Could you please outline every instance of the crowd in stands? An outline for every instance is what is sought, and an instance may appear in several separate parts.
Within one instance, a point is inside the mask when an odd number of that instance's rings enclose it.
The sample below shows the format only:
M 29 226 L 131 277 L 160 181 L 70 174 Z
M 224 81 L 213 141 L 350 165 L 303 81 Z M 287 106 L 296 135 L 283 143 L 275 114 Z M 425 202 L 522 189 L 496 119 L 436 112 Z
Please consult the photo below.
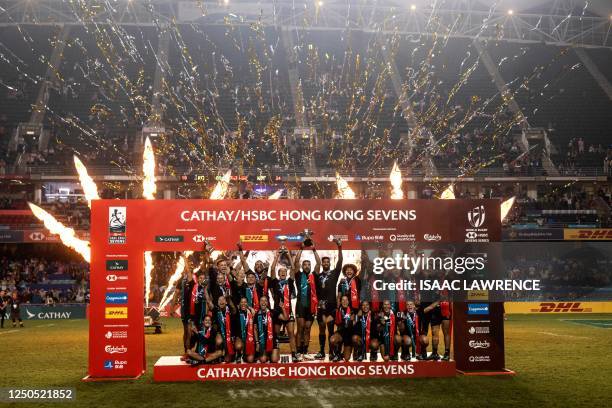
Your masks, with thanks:
M 74 259 L 69 261 L 64 254 L 60 259 L 54 259 L 53 255 L 57 252 L 65 252 L 62 248 L 57 246 L 49 250 L 29 248 L 31 256 L 23 249 L 14 244 L 4 244 L 2 250 L 3 255 L 0 259 L 0 289 L 10 293 L 17 292 L 23 303 L 43 304 L 68 303 L 82 303 L 88 301 L 89 293 L 88 285 L 89 275 L 89 264 L 81 260 Z

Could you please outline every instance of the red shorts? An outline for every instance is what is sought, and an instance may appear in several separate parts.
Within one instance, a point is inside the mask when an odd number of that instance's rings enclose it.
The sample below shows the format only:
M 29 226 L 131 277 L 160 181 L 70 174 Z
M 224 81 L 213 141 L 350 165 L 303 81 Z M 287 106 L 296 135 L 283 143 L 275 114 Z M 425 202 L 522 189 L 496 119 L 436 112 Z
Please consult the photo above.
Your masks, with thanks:
M 450 319 L 451 315 L 450 302 L 446 301 L 441 301 L 440 304 L 441 315 L 443 319 Z

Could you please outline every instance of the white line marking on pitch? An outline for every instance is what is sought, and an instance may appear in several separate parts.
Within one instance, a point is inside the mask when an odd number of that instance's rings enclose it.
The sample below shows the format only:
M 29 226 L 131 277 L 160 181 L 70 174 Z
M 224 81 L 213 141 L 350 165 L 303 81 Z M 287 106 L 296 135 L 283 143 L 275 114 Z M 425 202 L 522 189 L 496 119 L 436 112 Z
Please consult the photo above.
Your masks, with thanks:
M 4 331 L 0 332 L 0 334 L 6 334 L 14 332 L 18 332 L 20 330 L 11 330 L 7 331 Z
M 333 408 L 333 406 L 329 401 L 324 398 L 320 396 L 316 396 L 316 401 L 320 404 L 322 408 Z M 316 389 L 315 389 L 305 380 L 299 380 L 300 384 L 309 391 L 313 393 L 314 394 L 316 394 Z
M 563 334 L 559 334 L 548 332 L 536 332 L 539 334 L 543 334 L 558 337 L 576 338 L 583 339 L 590 339 L 590 337 L 578 336 L 569 335 Z

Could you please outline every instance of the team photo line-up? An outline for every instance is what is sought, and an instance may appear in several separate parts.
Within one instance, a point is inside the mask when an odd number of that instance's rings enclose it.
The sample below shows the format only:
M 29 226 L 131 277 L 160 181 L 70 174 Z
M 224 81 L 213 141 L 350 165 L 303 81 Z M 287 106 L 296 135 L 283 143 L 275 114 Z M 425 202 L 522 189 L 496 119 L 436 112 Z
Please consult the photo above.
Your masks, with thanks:
M 279 339 L 281 335 L 288 337 L 292 363 L 307 360 L 350 361 L 377 360 L 387 361 L 434 360 L 450 360 L 451 304 L 442 294 L 432 301 L 419 302 L 417 292 L 411 296 L 401 290 L 384 297 L 371 288 L 364 269 L 364 274 L 353 264 L 343 264 L 342 241 L 334 239 L 337 248 L 337 261 L 333 270 L 329 256 L 320 257 L 313 242 L 302 243 L 298 251 L 289 251 L 283 243 L 274 254 L 272 265 L 257 259 L 251 271 L 241 242 L 237 244 L 239 260 L 233 268 L 228 257 L 221 255 L 213 261 L 211 255 L 213 249 L 207 242 L 196 263 L 196 253 L 187 257 L 178 295 L 183 326 L 183 360 L 193 365 L 238 362 L 280 362 Z M 316 355 L 309 354 L 310 332 L 315 319 L 319 330 L 319 351 Z M 309 259 L 301 260 L 303 251 L 312 251 L 315 261 L 314 269 Z M 443 334 L 445 350 L 443 356 L 438 355 L 441 328 Z M 432 332 L 431 353 L 427 354 L 429 328 Z M 362 281 L 367 284 L 362 292 Z M 369 301 L 364 298 L 369 291 Z M 326 342 L 329 356 L 325 351 Z

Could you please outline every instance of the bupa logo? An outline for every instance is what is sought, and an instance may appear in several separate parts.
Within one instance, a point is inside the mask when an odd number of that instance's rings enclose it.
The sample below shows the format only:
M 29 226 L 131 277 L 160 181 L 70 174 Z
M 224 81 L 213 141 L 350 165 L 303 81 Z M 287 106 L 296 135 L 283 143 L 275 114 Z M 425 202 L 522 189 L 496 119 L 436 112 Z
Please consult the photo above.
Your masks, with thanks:
M 485 303 L 469 303 L 468 306 L 468 315 L 488 315 L 489 313 L 489 305 Z
M 542 313 L 578 313 L 591 312 L 593 308 L 586 308 L 580 307 L 582 302 L 543 302 L 538 309 L 532 309 L 531 312 Z
M 484 205 L 480 205 L 480 206 L 475 207 L 471 210 L 467 214 L 470 225 L 475 228 L 479 228 L 484 224 L 485 220 L 485 210 Z

